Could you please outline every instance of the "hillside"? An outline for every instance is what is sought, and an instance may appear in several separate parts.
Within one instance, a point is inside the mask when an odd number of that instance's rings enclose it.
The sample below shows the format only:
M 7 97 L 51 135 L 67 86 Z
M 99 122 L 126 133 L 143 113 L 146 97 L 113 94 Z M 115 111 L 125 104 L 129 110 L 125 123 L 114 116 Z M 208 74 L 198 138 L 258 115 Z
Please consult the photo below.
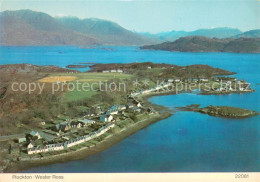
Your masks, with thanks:
M 255 29 L 257 30 L 252 30 L 244 32 L 245 33 L 239 34 L 238 35 L 231 37 L 234 38 L 238 38 L 242 37 L 249 38 L 260 38 L 260 29 Z
M 139 35 L 128 30 L 113 22 L 105 20 L 91 18 L 89 19 L 82 19 L 82 20 L 75 17 L 65 17 L 61 18 L 56 18 L 62 25 L 72 30 L 83 33 L 84 34 L 90 35 L 96 39 L 102 44 L 109 45 L 142 45 L 151 43 L 155 43 L 155 41 L 146 37 Z
M 161 44 L 153 45 L 151 45 L 140 47 L 142 49 L 146 49 L 161 50 L 177 52 L 230 52 L 243 53 L 241 52 L 248 53 L 253 53 L 260 52 L 260 39 L 243 38 L 237 39 L 220 39 L 214 38 L 212 39 L 204 37 L 194 36 L 190 36 L 192 37 L 184 37 L 177 40 L 173 42 L 165 42 Z
M 210 38 L 215 38 L 213 37 L 220 38 L 227 38 L 243 33 L 238 29 L 231 28 L 225 27 L 220 27 L 222 28 L 204 29 L 200 29 L 193 31 L 178 31 L 164 32 L 156 34 L 142 33 L 141 34 L 147 37 L 148 37 L 163 41 L 173 41 L 178 39 L 182 37 L 191 36 L 202 36 Z
M 97 44 L 97 40 L 90 36 L 79 33 L 66 28 L 60 24 L 60 23 L 50 16 L 44 13 L 36 12 L 29 10 L 21 10 L 17 11 L 5 11 L 0 14 L 1 24 L 0 44 L 3 45 L 90 45 Z
M 0 45 L 17 45 L 21 46 L 26 45 L 102 45 L 142 45 L 156 43 L 155 41 L 151 41 L 150 39 L 134 33 L 125 29 L 117 24 L 109 21 L 96 19 L 87 19 L 81 20 L 77 18 L 54 18 L 47 14 L 28 10 L 18 10 L 16 11 L 5 11 L 0 13 L 0 20 L 1 24 L 0 29 Z

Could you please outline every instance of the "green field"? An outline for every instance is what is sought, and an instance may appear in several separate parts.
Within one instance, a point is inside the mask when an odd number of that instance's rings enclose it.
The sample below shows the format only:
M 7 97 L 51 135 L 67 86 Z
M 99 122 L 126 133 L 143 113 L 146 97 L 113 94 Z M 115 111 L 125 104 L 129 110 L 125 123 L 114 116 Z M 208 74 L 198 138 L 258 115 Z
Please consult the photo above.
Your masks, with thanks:
M 110 80 L 114 79 L 118 79 L 122 80 L 125 79 L 129 79 L 133 76 L 129 74 L 111 73 L 61 73 L 57 74 L 53 74 L 50 76 L 73 76 L 78 77 L 73 81 L 69 83 L 74 83 L 75 86 L 78 81 L 80 84 L 78 88 L 80 89 L 75 89 L 72 91 L 68 91 L 64 94 L 62 99 L 64 102 L 77 101 L 89 98 L 97 94 L 98 92 L 94 90 L 91 90 L 90 87 L 85 87 L 85 91 L 84 89 L 83 82 L 85 86 L 88 85 L 95 83 L 103 82 L 104 83 Z M 96 89 L 99 87 L 95 85 L 95 86 L 92 87 Z

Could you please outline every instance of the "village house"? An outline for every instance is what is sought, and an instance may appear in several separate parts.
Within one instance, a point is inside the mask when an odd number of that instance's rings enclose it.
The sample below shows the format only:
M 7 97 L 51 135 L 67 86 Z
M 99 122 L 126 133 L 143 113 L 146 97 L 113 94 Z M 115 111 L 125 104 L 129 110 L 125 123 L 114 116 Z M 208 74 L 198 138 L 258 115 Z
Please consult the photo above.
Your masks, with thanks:
M 33 143 L 31 142 L 30 142 L 27 147 L 27 149 L 30 149 L 34 147 Z
M 82 126 L 83 125 L 79 122 L 78 122 L 72 121 L 74 122 L 71 122 L 70 126 L 71 124 L 71 128 L 81 128 Z
M 168 79 L 167 82 L 172 83 L 174 80 L 175 79 Z
M 101 72 L 105 73 L 109 73 L 109 70 L 104 70 Z
M 138 107 L 141 107 L 142 106 L 140 101 L 134 100 L 133 103 L 135 105 Z
M 119 69 L 116 71 L 119 73 L 123 73 L 123 70 Z
M 114 105 L 109 108 L 106 113 L 107 114 L 109 114 L 114 115 L 120 113 L 118 112 L 126 109 L 126 106 L 125 105 L 121 105 L 117 104 L 118 105 Z
M 174 82 L 177 83 L 181 82 L 181 80 L 179 79 L 175 79 Z
M 20 137 L 22 138 L 18 138 L 17 141 L 18 143 L 22 143 L 26 141 L 26 138 L 24 137 Z
M 105 115 L 100 116 L 100 121 L 105 122 L 109 122 L 113 120 L 113 116 L 109 114 L 105 114 Z
M 227 88 L 220 87 L 215 90 L 217 91 L 225 91 L 226 89 Z
M 133 108 L 135 105 L 132 103 L 127 103 L 126 108 L 127 106 L 127 109 Z
M 33 138 L 40 139 L 41 137 L 39 133 L 40 132 L 35 131 L 31 131 L 28 135 L 29 138 Z
M 129 112 L 141 112 L 141 108 L 140 108 L 136 106 L 135 106 L 131 108 L 130 107 Z
M 118 72 L 116 71 L 118 70 L 112 70 L 109 72 L 114 73 Z
M 231 85 L 232 84 L 230 84 L 227 89 L 229 91 L 233 91 L 233 89 Z
M 78 120 L 78 122 L 82 124 L 82 126 L 86 127 L 87 126 L 95 123 L 95 121 L 93 120 L 85 119 L 81 119 L 83 120 Z
M 239 91 L 244 91 L 246 90 L 242 87 L 239 87 Z
M 64 132 L 68 131 L 71 127 L 70 123 L 68 122 L 62 122 L 64 123 L 56 124 L 54 130 L 60 132 Z
M 107 110 L 106 114 L 108 114 L 113 115 L 118 114 L 118 109 L 116 105 L 115 105 L 111 107 Z
M 199 80 L 197 78 L 193 78 L 193 82 L 198 82 Z
M 126 105 L 118 105 L 118 109 L 119 111 L 126 110 Z
M 202 82 L 208 82 L 209 80 L 210 79 L 202 78 L 199 80 Z

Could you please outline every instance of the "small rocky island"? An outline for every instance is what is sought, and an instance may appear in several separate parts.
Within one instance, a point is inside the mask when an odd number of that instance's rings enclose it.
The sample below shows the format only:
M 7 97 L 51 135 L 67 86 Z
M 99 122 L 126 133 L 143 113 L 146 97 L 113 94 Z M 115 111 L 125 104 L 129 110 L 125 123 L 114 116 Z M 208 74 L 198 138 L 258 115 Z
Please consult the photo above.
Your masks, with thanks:
M 195 104 L 184 107 L 177 108 L 181 110 L 182 110 L 198 112 L 206 114 L 213 116 L 223 117 L 230 118 L 245 118 L 255 116 L 259 114 L 255 111 L 234 107 L 226 106 L 212 106 L 212 105 L 202 108 L 199 107 L 200 105 Z

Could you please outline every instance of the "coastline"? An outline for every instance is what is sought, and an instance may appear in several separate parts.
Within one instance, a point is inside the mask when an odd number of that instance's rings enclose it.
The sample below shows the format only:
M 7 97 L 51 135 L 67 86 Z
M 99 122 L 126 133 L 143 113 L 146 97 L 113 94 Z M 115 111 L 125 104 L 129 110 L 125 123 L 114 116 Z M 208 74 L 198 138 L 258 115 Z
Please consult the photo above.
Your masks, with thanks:
M 145 128 L 154 123 L 167 118 L 171 116 L 172 114 L 166 111 L 167 112 L 162 112 L 163 109 L 164 111 L 164 107 L 158 106 L 159 107 L 161 111 L 157 116 L 139 121 L 136 123 L 130 125 L 125 128 L 122 129 L 118 132 L 114 134 L 111 134 L 105 138 L 100 142 L 94 146 L 90 147 L 83 147 L 78 150 L 51 156 L 39 159 L 34 160 L 22 161 L 14 162 L 4 170 L 4 173 L 19 172 L 34 167 L 51 164 L 58 163 L 64 163 L 69 161 L 83 159 L 90 156 L 91 155 L 96 154 L 105 150 L 109 148 L 118 143 L 129 136 L 139 131 L 140 130 Z

